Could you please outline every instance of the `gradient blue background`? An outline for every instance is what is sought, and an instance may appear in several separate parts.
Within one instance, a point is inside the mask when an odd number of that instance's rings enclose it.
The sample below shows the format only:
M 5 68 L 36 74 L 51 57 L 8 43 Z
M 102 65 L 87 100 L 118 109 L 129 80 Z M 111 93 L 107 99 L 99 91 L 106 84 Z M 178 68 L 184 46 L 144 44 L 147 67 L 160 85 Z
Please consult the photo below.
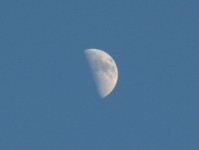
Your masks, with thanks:
M 7 150 L 199 150 L 199 8 L 199 0 L 193 0 L 84 0 L 0 0 L 0 150 Z M 119 74 L 118 84 L 112 93 L 104 99 L 99 98 L 84 52 L 85 48 L 98 48 L 106 51 L 114 58 L 118 66 Z

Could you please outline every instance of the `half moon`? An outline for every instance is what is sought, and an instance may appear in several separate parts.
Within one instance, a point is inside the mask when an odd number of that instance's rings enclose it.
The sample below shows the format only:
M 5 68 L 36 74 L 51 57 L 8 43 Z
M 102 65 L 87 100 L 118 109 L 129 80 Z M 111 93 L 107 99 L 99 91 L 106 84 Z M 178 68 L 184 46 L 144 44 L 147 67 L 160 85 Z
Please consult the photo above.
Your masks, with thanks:
M 115 62 L 111 56 L 105 52 L 101 50 L 97 49 L 86 49 L 85 52 L 86 55 L 93 73 L 93 74 L 97 88 L 99 95 L 103 98 L 110 94 L 116 85 L 118 78 L 118 71 L 117 66 Z

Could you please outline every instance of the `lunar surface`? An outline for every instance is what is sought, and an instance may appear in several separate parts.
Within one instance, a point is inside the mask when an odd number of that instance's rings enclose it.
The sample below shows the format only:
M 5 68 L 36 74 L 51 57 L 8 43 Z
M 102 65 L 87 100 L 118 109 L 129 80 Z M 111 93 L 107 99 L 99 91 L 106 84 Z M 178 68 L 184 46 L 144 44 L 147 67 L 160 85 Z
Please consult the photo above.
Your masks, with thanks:
M 93 73 L 94 79 L 96 83 L 98 92 L 100 96 L 101 97 L 103 98 L 110 94 L 114 88 L 117 82 L 118 78 L 118 70 L 115 62 L 111 56 L 105 52 L 101 50 L 97 49 L 86 49 L 85 52 L 86 55 L 91 68 Z

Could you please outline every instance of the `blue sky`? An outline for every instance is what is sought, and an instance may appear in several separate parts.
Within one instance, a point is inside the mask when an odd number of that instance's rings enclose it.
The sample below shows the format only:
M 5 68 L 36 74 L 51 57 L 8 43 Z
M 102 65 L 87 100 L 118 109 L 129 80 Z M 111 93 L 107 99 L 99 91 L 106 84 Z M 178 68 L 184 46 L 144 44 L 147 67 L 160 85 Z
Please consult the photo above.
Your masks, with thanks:
M 199 2 L 195 0 L 126 0 L 122 1 L 116 0 L 102 1 L 88 0 L 81 1 L 63 0 L 17 0 L 0 0 L 0 149 L 7 150 L 125 150 L 199 150 L 199 144 L 199 64 Z M 88 48 L 96 48 L 104 50 L 112 56 L 117 64 L 119 72 L 119 79 L 116 87 L 112 93 L 104 99 L 99 99 L 84 52 Z

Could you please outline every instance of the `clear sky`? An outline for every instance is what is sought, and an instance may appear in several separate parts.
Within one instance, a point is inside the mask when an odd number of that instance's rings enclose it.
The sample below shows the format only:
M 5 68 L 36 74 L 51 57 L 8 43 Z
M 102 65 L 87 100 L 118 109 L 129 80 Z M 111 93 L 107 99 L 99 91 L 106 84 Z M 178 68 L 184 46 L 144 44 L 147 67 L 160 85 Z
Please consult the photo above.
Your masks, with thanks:
M 199 0 L 193 0 L 62 0 L 0 0 L 0 150 L 7 150 L 199 150 L 199 8 Z M 84 52 L 88 48 L 96 48 L 101 49 L 109 53 L 117 63 L 119 74 L 119 79 L 115 89 L 108 97 L 100 100 Z

